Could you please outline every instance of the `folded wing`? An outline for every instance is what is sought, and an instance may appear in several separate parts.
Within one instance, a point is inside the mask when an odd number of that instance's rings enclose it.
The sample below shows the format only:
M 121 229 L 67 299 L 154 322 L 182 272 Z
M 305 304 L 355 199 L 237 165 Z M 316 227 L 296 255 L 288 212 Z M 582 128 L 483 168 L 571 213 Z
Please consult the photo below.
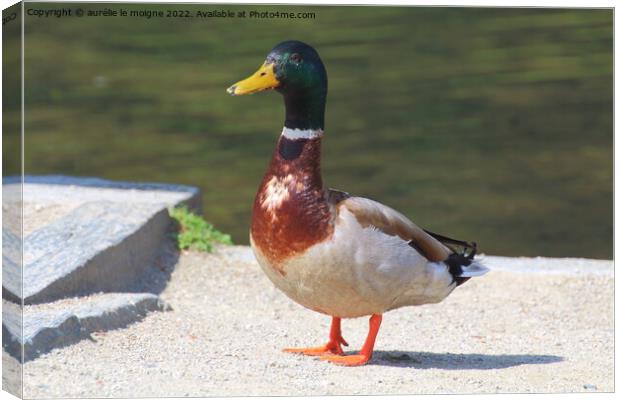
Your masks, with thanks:
M 344 207 L 355 216 L 358 222 L 363 226 L 372 226 L 389 235 L 397 236 L 409 243 L 421 253 L 426 258 L 431 261 L 444 261 L 453 253 L 450 249 L 424 230 L 416 225 L 401 213 L 387 206 L 372 200 L 360 197 L 345 197 L 341 196 L 329 196 L 340 199 L 338 207 Z

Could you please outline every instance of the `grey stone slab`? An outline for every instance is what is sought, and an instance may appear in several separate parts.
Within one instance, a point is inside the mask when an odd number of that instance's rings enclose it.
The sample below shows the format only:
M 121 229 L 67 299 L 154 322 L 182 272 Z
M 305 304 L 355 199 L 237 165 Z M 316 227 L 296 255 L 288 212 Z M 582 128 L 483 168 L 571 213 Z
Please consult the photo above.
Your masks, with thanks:
M 197 188 L 179 185 L 151 184 L 109 181 L 96 178 L 78 178 L 62 176 L 27 176 L 23 185 L 24 215 L 29 218 L 23 222 L 32 228 L 23 241 L 23 292 L 22 289 L 18 239 L 11 231 L 3 230 L 3 238 L 11 251 L 3 252 L 3 298 L 16 302 L 23 301 L 27 304 L 53 301 L 65 297 L 78 296 L 101 291 L 123 291 L 135 283 L 153 260 L 167 234 L 171 221 L 168 208 L 186 203 L 190 208 L 199 209 L 200 193 Z M 16 178 L 4 178 L 3 189 L 22 188 L 21 181 Z M 37 209 L 54 211 L 37 213 Z
M 21 230 L 23 226 L 22 222 L 23 208 L 21 185 L 3 185 L 2 192 L 2 280 L 10 285 L 15 293 L 21 293 L 21 273 L 22 235 Z M 23 372 L 21 357 L 13 358 L 4 350 L 2 356 L 2 389 L 11 393 L 18 397 L 23 397 Z M 3 324 L 12 324 L 17 331 L 21 333 L 21 313 L 18 305 L 10 304 L 2 305 L 2 316 Z M 2 342 L 3 348 L 11 346 L 10 336 L 3 328 Z M 3 288 L 3 297 L 9 292 Z M 19 351 L 19 347 L 15 350 Z
M 9 229 L 2 229 L 2 269 L 3 289 L 3 296 L 12 294 L 16 298 L 21 297 L 21 291 L 22 271 L 20 267 L 21 265 L 21 255 L 22 251 L 20 238 L 14 235 Z M 9 293 L 4 293 L 8 290 Z
M 91 177 L 76 177 L 57 175 L 49 175 L 45 176 L 24 176 L 23 201 L 27 203 L 48 204 L 52 203 L 105 201 L 127 203 L 165 203 L 169 205 L 183 203 L 195 210 L 200 211 L 200 192 L 198 188 L 190 186 L 173 184 L 114 181 Z M 3 186 L 21 185 L 19 177 L 9 177 L 3 179 Z
M 155 311 L 163 311 L 171 309 L 158 296 L 148 293 L 106 293 L 92 295 L 87 297 L 66 299 L 41 305 L 25 306 L 23 320 L 23 337 L 20 329 L 21 323 L 21 316 L 18 306 L 5 301 L 5 309 L 12 309 L 8 313 L 11 317 L 3 319 L 3 334 L 8 338 L 3 344 L 5 351 L 19 360 L 22 345 L 24 354 L 24 361 L 29 361 L 55 348 L 67 346 L 89 337 L 92 332 L 103 331 L 121 328 L 140 320 L 150 312 Z
M 3 291 L 3 298 L 15 292 L 14 298 L 18 299 L 21 292 L 22 272 L 21 266 L 22 264 L 22 242 L 21 238 L 22 214 L 23 210 L 22 206 L 21 185 L 3 185 L 2 190 L 2 269 Z
M 61 219 L 35 232 L 24 240 L 24 272 L 23 297 L 26 304 L 45 302 L 66 297 L 101 291 L 119 291 L 129 286 L 146 271 L 153 259 L 169 227 L 170 219 L 166 206 L 161 204 L 124 204 L 105 202 L 85 204 Z
M 3 349 L 17 359 L 21 361 L 21 343 L 23 343 L 22 328 L 23 328 L 22 311 L 20 305 L 7 301 L 2 301 L 2 341 Z

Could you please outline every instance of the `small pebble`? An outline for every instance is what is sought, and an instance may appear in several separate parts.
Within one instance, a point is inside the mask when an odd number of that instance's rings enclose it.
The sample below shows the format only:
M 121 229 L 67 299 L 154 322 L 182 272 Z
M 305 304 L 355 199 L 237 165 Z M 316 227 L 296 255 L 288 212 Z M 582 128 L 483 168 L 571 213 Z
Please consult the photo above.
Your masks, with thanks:
M 584 384 L 583 387 L 584 389 L 589 390 L 597 390 L 597 386 L 592 384 Z

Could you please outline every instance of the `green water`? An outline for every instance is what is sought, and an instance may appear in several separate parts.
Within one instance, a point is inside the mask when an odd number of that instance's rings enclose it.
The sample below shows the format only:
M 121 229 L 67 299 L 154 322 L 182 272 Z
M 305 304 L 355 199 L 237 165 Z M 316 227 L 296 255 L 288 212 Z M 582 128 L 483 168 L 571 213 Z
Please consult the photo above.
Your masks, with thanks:
M 612 258 L 612 10 L 479 9 L 465 8 L 192 6 L 133 6 L 133 9 L 242 10 L 315 11 L 314 20 L 87 18 L 26 18 L 26 173 L 31 174 L 63 174 L 140 181 L 172 182 L 199 186 L 203 191 L 205 216 L 239 243 L 246 243 L 251 203 L 283 122 L 283 102 L 276 92 L 236 98 L 226 95 L 227 86 L 255 71 L 274 44 L 291 38 L 306 41 L 318 49 L 328 70 L 330 91 L 327 108 L 323 166 L 324 181 L 330 186 L 375 199 L 401 210 L 422 227 L 458 238 L 477 241 L 485 254 Z M 38 9 L 59 7 L 37 4 Z M 84 10 L 104 7 L 89 5 Z

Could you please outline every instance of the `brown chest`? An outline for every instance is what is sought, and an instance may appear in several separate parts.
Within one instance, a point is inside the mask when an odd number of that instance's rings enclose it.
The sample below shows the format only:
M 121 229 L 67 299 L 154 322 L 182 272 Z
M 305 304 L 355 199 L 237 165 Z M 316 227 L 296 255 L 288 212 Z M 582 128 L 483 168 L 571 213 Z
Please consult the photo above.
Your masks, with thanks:
M 252 240 L 270 264 L 282 274 L 286 274 L 281 265 L 289 258 L 304 251 L 311 246 L 327 239 L 332 235 L 333 227 L 330 207 L 324 196 L 319 166 L 319 151 L 320 139 L 293 144 L 296 148 L 297 157 L 290 159 L 284 157 L 289 153 L 282 151 L 282 138 L 275 151 L 268 170 L 260 186 L 254 201 L 251 229 Z

